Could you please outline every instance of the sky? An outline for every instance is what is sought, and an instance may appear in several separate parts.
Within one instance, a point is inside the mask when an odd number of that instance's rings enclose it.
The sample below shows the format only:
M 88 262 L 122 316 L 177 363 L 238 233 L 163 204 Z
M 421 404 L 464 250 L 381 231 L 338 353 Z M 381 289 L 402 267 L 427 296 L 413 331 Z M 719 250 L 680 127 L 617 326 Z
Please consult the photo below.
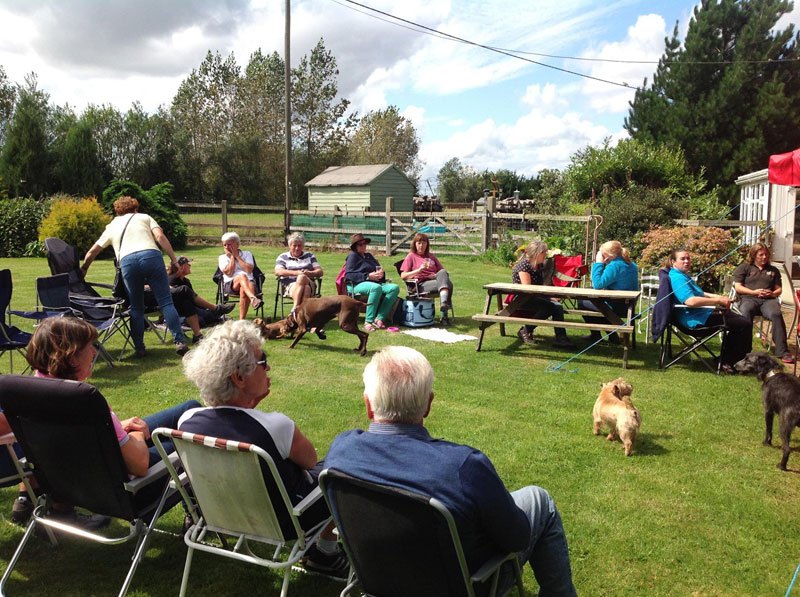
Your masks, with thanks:
M 419 135 L 423 193 L 428 181 L 435 190 L 437 171 L 452 157 L 478 170 L 505 168 L 531 177 L 544 168 L 564 168 L 576 150 L 625 137 L 624 120 L 635 89 L 652 76 L 666 39 L 676 25 L 683 36 L 696 1 L 680 0 L 361 0 L 358 4 L 345 0 L 291 0 L 291 61 L 293 66 L 322 39 L 339 63 L 339 92 L 359 114 L 393 105 L 413 123 Z M 243 68 L 254 51 L 284 53 L 284 0 L 0 0 L 0 64 L 12 82 L 22 84 L 27 73 L 35 72 L 40 86 L 56 105 L 68 104 L 79 114 L 88 104 L 110 104 L 125 112 L 137 100 L 149 113 L 169 104 L 186 75 L 199 66 L 208 51 L 231 54 Z M 800 25 L 800 8 L 795 8 L 778 26 Z M 409 22 L 471 42 L 457 42 L 432 32 L 424 33 Z M 526 60 L 481 47 L 501 48 Z

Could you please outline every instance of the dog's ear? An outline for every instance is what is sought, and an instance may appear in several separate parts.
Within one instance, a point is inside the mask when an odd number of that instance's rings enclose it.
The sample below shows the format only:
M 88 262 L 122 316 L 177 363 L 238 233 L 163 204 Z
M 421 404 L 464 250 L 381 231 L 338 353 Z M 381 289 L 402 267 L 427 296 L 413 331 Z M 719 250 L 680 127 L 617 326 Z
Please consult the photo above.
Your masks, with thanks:
M 264 322 L 261 318 L 256 318 L 253 320 L 253 324 L 257 326 L 261 327 Z

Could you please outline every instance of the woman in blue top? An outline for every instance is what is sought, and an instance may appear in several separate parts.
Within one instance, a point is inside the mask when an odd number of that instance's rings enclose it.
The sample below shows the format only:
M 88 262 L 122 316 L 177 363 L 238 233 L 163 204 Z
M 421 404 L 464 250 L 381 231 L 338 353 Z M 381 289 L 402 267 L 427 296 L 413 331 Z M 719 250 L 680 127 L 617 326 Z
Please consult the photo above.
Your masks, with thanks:
M 733 373 L 733 365 L 752 350 L 752 324 L 750 320 L 730 310 L 732 300 L 725 296 L 705 292 L 690 278 L 691 264 L 691 256 L 687 250 L 680 248 L 672 251 L 669 258 L 669 277 L 676 303 L 687 305 L 687 309 L 678 309 L 674 312 L 680 324 L 689 329 L 705 326 L 725 325 L 728 331 L 723 342 L 720 358 L 722 372 Z M 718 312 L 715 308 L 721 308 L 722 312 Z
M 627 251 L 618 240 L 611 240 L 601 244 L 592 267 L 591 276 L 593 288 L 609 290 L 638 290 L 638 268 L 630 259 Z M 622 318 L 627 317 L 628 307 L 623 300 L 607 301 L 608 306 L 618 315 Z M 586 323 L 608 323 L 604 317 L 583 316 Z M 580 307 L 585 310 L 598 311 L 597 307 L 590 301 L 580 301 Z M 601 340 L 601 332 L 593 330 L 586 339 L 593 343 Z M 617 333 L 611 333 L 608 339 L 613 342 L 618 340 Z
M 366 251 L 367 246 L 372 240 L 358 233 L 351 236 L 350 243 L 351 252 L 347 256 L 345 264 L 346 278 L 352 281 L 355 285 L 353 291 L 355 295 L 368 295 L 364 329 L 368 332 L 378 329 L 384 329 L 400 291 L 398 285 L 386 282 L 385 272 L 372 254 Z

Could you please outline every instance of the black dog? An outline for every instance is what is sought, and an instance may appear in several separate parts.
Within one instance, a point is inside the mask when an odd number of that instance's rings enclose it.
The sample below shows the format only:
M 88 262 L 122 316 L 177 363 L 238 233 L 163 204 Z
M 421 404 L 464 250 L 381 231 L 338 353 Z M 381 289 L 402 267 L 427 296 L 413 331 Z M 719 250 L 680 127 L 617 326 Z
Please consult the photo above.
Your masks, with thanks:
M 793 428 L 800 425 L 800 379 L 783 371 L 783 365 L 766 353 L 748 353 L 745 358 L 735 364 L 735 369 L 741 373 L 756 373 L 758 379 L 763 382 L 762 393 L 766 430 L 765 434 L 764 445 L 771 445 L 772 439 L 773 418 L 775 414 L 779 415 L 780 426 L 779 430 L 782 443 L 782 457 L 778 467 L 782 470 L 787 470 L 787 464 L 790 452 L 790 441 Z

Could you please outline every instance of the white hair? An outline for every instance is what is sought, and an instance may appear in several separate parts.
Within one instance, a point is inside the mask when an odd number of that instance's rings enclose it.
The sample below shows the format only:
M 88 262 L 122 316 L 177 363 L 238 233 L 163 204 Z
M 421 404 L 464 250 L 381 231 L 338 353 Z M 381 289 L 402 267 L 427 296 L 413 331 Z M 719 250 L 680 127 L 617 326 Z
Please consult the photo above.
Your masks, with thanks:
M 222 243 L 232 240 L 240 244 L 241 240 L 239 236 L 236 232 L 229 232 L 222 235 L 221 240 Z
M 287 245 L 290 245 L 294 243 L 300 243 L 304 245 L 306 241 L 304 235 L 298 232 L 295 232 L 287 237 Z
M 213 328 L 196 347 L 183 358 L 184 375 L 196 385 L 205 404 L 212 407 L 226 404 L 235 395 L 237 390 L 230 378 L 234 372 L 243 377 L 250 375 L 257 365 L 252 353 L 262 346 L 262 338 L 257 328 L 251 321 L 243 320 L 226 322 Z
M 371 406 L 375 419 L 399 423 L 417 423 L 424 418 L 432 391 L 434 376 L 433 369 L 426 357 L 416 350 L 406 346 L 388 346 L 376 353 L 366 367 L 363 374 L 364 392 Z

